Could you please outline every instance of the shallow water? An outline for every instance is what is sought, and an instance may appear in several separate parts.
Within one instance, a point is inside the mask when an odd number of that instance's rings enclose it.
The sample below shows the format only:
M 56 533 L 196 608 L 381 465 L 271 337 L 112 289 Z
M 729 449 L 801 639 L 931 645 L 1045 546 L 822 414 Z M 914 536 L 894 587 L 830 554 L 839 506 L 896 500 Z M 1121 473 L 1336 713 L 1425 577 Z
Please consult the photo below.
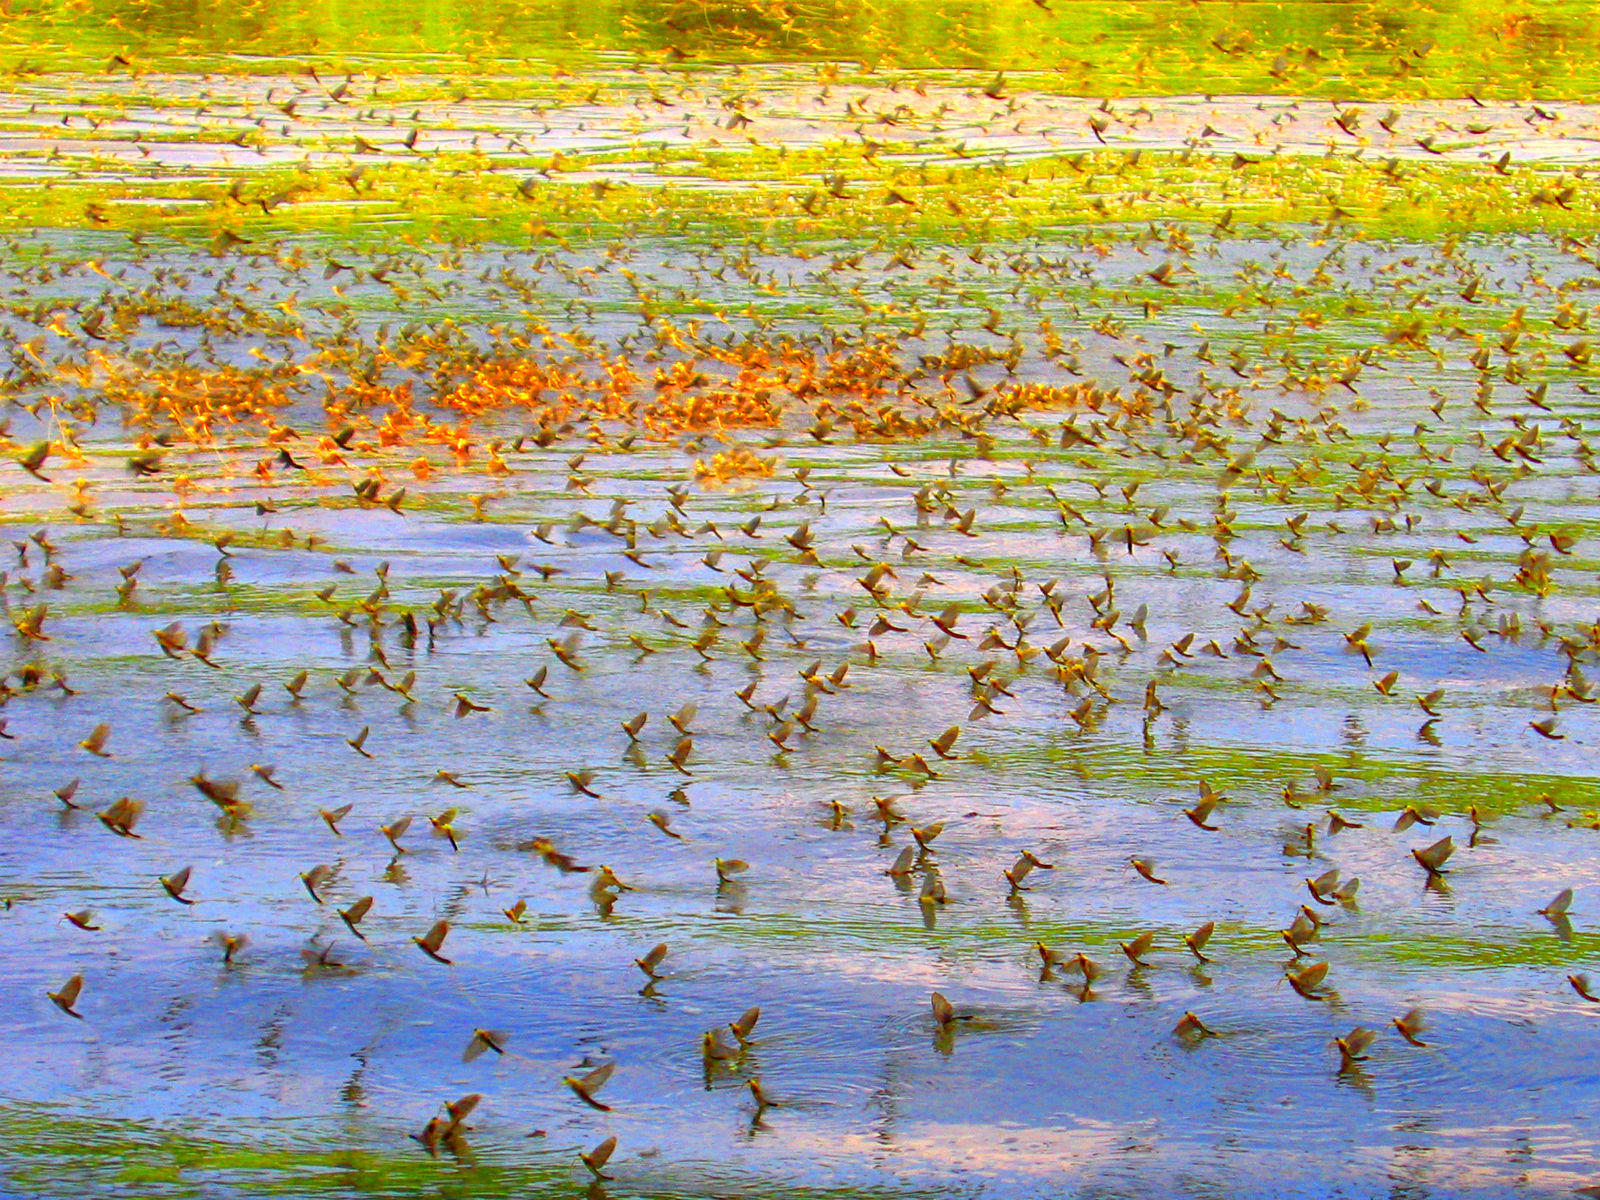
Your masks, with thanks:
M 871 219 L 836 237 L 762 219 L 678 240 L 584 228 L 487 244 L 385 237 L 381 223 L 200 250 L 187 229 L 45 228 L 13 238 L 0 268 L 7 355 L 0 514 L 13 548 L 0 591 L 10 623 L 1 747 L 0 1191 L 18 1195 L 904 1196 L 1547 1196 L 1596 1182 L 1600 1014 L 1565 977 L 1600 969 L 1596 653 L 1594 251 L 1535 220 L 1589 197 L 1553 198 L 1512 232 L 1379 239 L 1343 219 L 1231 223 L 1228 182 L 1180 219 L 992 232 L 966 212 L 948 228 Z M 116 182 L 108 208 L 176 205 L 166 183 L 259 189 L 286 163 L 331 170 L 414 155 L 420 173 L 522 168 L 555 152 L 599 155 L 565 180 L 760 194 L 774 181 L 735 177 L 710 140 L 809 154 L 802 186 L 836 192 L 896 181 L 829 182 L 840 141 L 878 139 L 895 170 L 1095 150 L 1098 104 L 965 77 L 824 86 L 813 68 L 774 64 L 686 73 L 669 110 L 647 71 L 594 68 L 595 102 L 441 99 L 427 73 L 355 81 L 338 101 L 300 75 L 22 78 L 0 103 L 0 171 L 15 181 Z M 1593 105 L 1410 100 L 1394 134 L 1366 102 L 1361 155 L 1469 169 L 1508 150 L 1539 188 L 1594 154 Z M 1127 97 L 1103 139 L 1122 152 L 1355 157 L 1348 105 L 1285 97 Z M 547 372 L 475 409 L 454 390 L 511 363 Z M 1108 161 L 1053 158 L 1051 187 L 1122 188 Z M 199 139 L 231 136 L 293 91 L 303 97 L 260 150 Z M 446 1101 L 483 1094 L 458 1139 L 415 1141 Z M 750 1045 L 710 1060 L 701 1036 L 761 1006 Z M 1334 867 L 1362 882 L 1351 903 L 1319 903 L 1305 882 Z M 616 1073 L 588 1107 L 561 1079 L 611 1061 Z M 1326 921 L 1296 959 L 1282 937 L 1303 904 Z M 127 839 L 96 818 L 124 795 L 147 806 Z M 175 622 L 214 651 L 164 655 L 152 633 Z M 603 406 L 605 372 L 633 373 L 631 417 Z M 1365 1060 L 1343 1065 L 1334 1041 L 1360 1024 L 1378 1032 Z M 1326 990 L 1302 999 L 1284 975 L 1325 961 Z M 1448 833 L 1458 848 L 1437 876 L 1411 856 Z M 616 1135 L 603 1190 L 577 1155 Z M 231 813 L 192 786 L 195 775 L 239 785 Z M 906 877 L 887 874 L 916 827 L 928 844 Z M 1225 794 L 1204 829 L 1184 817 L 1206 786 Z M 452 925 L 436 963 L 412 943 L 441 918 Z M 1014 890 L 1003 875 L 1025 850 L 1046 863 Z M 660 941 L 670 948 L 654 984 L 632 962 Z M 1413 1007 L 1427 1014 L 1418 1047 L 1390 1024 Z M 46 995 L 82 974 L 74 1021 Z M 1052 401 L 1005 403 L 1019 384 L 1058 388 Z M 244 203 L 210 197 L 205 220 L 222 227 Z M 714 419 L 678 420 L 677 398 L 706 399 Z M 337 912 L 373 896 L 358 939 Z M 1138 966 L 1118 946 L 1148 931 L 1155 943 Z M 775 395 L 771 413 L 707 397 Z M 1214 920 L 1203 963 L 1182 938 Z M 190 866 L 181 905 L 159 881 Z M 410 816 L 398 853 L 379 827 Z M 503 1048 L 463 1058 L 479 1029 Z M 1567 917 L 1538 913 L 1570 886 Z M 216 936 L 248 935 L 229 964 Z M 958 1013 L 941 1031 L 932 992 Z M 1191 1011 L 1212 1034 L 1174 1031 Z
M 722 578 L 699 562 L 713 535 L 649 547 L 643 572 L 604 533 L 530 541 L 528 522 L 583 510 L 602 520 L 612 493 L 603 461 L 590 460 L 594 498 L 561 495 L 570 446 L 509 457 L 518 485 L 487 526 L 422 511 L 359 518 L 308 509 L 265 522 L 191 503 L 189 520 L 222 528 L 320 527 L 358 574 L 332 573 L 333 552 L 231 551 L 237 598 L 210 588 L 213 548 L 47 523 L 72 582 L 50 598 L 52 638 L 28 656 L 64 672 L 79 696 L 20 695 L 8 705 L 4 864 L 14 960 L 6 982 L 14 1048 L 1 1071 L 14 1108 L 73 1132 L 11 1153 L 80 1170 L 81 1120 L 233 1140 L 260 1121 L 270 1145 L 339 1144 L 397 1156 L 440 1098 L 486 1092 L 463 1172 L 569 1163 L 574 1145 L 618 1133 L 617 1189 L 692 1193 L 749 1186 L 880 1186 L 1004 1195 L 1061 1188 L 1158 1189 L 1181 1168 L 1197 1188 L 1277 1195 L 1284 1158 L 1318 1195 L 1328 1174 L 1488 1194 L 1581 1181 L 1594 1109 L 1592 1017 L 1560 977 L 1600 952 L 1579 900 L 1566 942 L 1532 911 L 1594 871 L 1595 837 L 1532 804 L 1537 791 L 1593 807 L 1593 720 L 1582 705 L 1562 712 L 1563 742 L 1529 732 L 1530 688 L 1561 678 L 1560 657 L 1535 635 L 1472 651 L 1450 617 L 1417 620 L 1415 599 L 1455 600 L 1443 585 L 1393 588 L 1389 554 L 1413 554 L 1483 520 L 1429 509 L 1423 537 L 1308 536 L 1308 555 L 1272 554 L 1271 508 L 1239 495 L 1235 550 L 1264 572 L 1252 602 L 1326 604 L 1328 626 L 1282 627 L 1282 698 L 1263 707 L 1238 658 L 1160 674 L 1156 655 L 1183 631 L 1228 642 L 1242 624 L 1223 605 L 1239 588 L 1200 563 L 1167 575 L 1153 548 L 1110 559 L 1123 612 L 1149 605 L 1148 635 L 1125 654 L 1087 623 L 1101 565 L 1036 510 L 1043 479 L 1071 489 L 1077 474 L 1043 460 L 1029 485 L 1012 442 L 953 479 L 997 533 L 968 539 L 914 518 L 912 484 L 948 476 L 942 459 L 913 466 L 905 483 L 846 448 L 786 446 L 828 508 L 791 480 L 689 500 L 688 519 L 732 523 L 764 509 L 760 541 L 730 535 L 724 567 L 757 557 L 802 614 L 751 658 L 736 648 L 751 624 L 735 612 L 708 662 L 633 593 L 694 626 Z M 878 638 L 875 667 L 831 616 L 853 598 L 852 543 L 888 557 L 879 514 L 929 546 L 901 575 L 930 570 L 923 609 L 962 599 L 971 636 L 992 625 L 977 594 L 1010 571 L 1065 581 L 1064 635 L 1109 650 L 1101 678 L 1118 703 L 1081 731 L 1065 715 L 1075 702 L 1035 659 L 1013 678 L 1003 715 L 970 724 L 972 644 L 952 642 L 935 665 L 919 646 L 926 618 Z M 365 595 L 383 558 L 393 605 L 417 608 L 442 584 L 467 589 L 499 572 L 495 553 L 562 567 L 547 583 L 523 577 L 535 605 L 443 623 L 432 651 L 382 638 L 388 678 L 416 668 L 415 704 L 360 683 L 345 697 L 331 677 L 370 660 L 367 632 L 303 609 L 314 586 Z M 1363 880 L 1359 906 L 1335 912 L 1319 945 L 1339 999 L 1311 1004 L 1283 986 L 1280 929 L 1307 895 L 1299 880 L 1334 864 Z M 882 874 L 907 834 L 874 820 L 873 795 L 894 795 L 910 822 L 948 821 L 934 853 L 950 902 L 928 910 Z M 817 658 L 852 671 L 783 756 L 732 692 L 754 681 L 756 703 L 801 696 L 796 670 Z M 1339 1075 L 1329 1038 L 1422 1004 L 1432 1021 L 1426 1051 L 1384 1037 L 1360 1075 Z M 1404 852 L 1447 831 L 1466 842 L 1465 799 L 1502 814 L 1435 891 Z M 48 791 L 77 775 L 90 810 L 128 793 L 149 803 L 138 842 L 115 839 L 86 812 L 63 812 Z M 175 615 L 224 623 L 214 667 L 162 658 L 148 631 Z M 958 754 L 933 781 L 873 768 L 873 742 L 906 754 L 948 724 L 963 724 Z M 515 846 L 543 835 L 584 864 L 609 863 L 632 889 L 597 907 L 579 875 L 561 876 Z M 706 1072 L 697 1037 L 752 1003 L 764 1008 L 756 1044 L 736 1066 Z M 1551 603 L 1495 592 L 1495 608 L 1564 627 L 1585 614 L 1593 574 L 1572 570 Z M 1378 698 L 1341 633 L 1373 619 L 1380 664 L 1403 670 L 1396 700 Z M 586 1059 L 619 1062 L 602 1117 L 564 1093 L 558 1078 Z M 1318 838 L 1313 862 L 1283 854 L 1285 837 L 1331 802 L 1368 826 Z M 1526 485 L 1530 519 L 1592 522 L 1590 501 L 1542 478 Z M 1203 517 L 1214 472 L 1158 479 L 1139 499 Z M 251 815 L 230 823 L 184 782 L 191 771 L 243 780 Z M 1106 967 L 1087 997 L 1064 975 L 1041 982 L 1035 941 Z M 643 521 L 663 509 L 670 457 L 619 488 Z M 579 673 L 555 663 L 546 645 L 567 608 L 587 615 Z M 688 775 L 666 765 L 668 711 L 699 703 Z M 1212 834 L 1181 818 L 1199 777 L 1233 794 Z M 86 611 L 118 579 L 113 564 L 143 559 L 137 603 L 123 612 Z M 1058 867 L 1009 902 L 1000 872 L 1024 848 Z M 776 535 L 811 517 L 823 570 L 786 562 Z M 86 974 L 81 1026 L 54 1012 L 43 995 L 76 969 Z M 1337 790 L 1291 813 L 1276 793 L 1290 781 L 1312 792 L 1311 763 L 1329 766 Z M 976 1019 L 943 1044 L 926 1009 L 935 988 Z M 631 957 L 667 940 L 669 976 L 643 998 Z M 329 910 L 364 893 L 378 897 L 361 946 Z M 445 967 L 408 944 L 440 915 L 454 922 Z M 1115 941 L 1147 928 L 1159 938 L 1148 969 L 1126 969 Z M 1433 801 L 1446 811 L 1434 829 L 1387 831 L 1404 804 Z M 1431 745 L 1409 696 L 1439 685 L 1449 693 Z M 1215 966 L 1196 965 L 1177 935 L 1216 919 Z M 327 907 L 313 905 L 295 875 L 322 861 L 337 868 Z M 754 1074 L 779 1102 L 756 1128 L 735 1084 Z M 459 1061 L 473 1027 L 505 1031 L 508 1055 Z M 345 970 L 306 973 L 297 951 L 310 940 L 334 943 Z M 1201 1013 L 1220 1035 L 1190 1049 L 1170 1034 L 1185 1009 Z M 154 881 L 193 863 L 193 908 L 176 906 Z M 397 859 L 375 827 L 406 813 L 419 819 Z M 249 933 L 238 964 L 222 970 L 210 933 Z M 92 759 L 72 743 L 109 719 L 111 759 Z M 1364 439 L 1417 417 L 1398 406 L 1362 417 Z M 459 806 L 457 854 L 421 819 Z M 719 888 L 713 857 L 748 859 L 747 880 Z M 1136 699 L 1155 676 L 1170 711 L 1146 721 Z M 1171 886 L 1142 882 L 1125 860 L 1152 855 Z M 261 681 L 260 714 L 244 721 L 230 697 Z M 91 904 L 103 929 L 72 930 L 59 913 Z M 278 763 L 279 794 L 244 772 L 250 762 Z M 1483 570 L 1503 571 L 1511 550 L 1482 539 Z M 577 795 L 562 773 L 583 767 L 602 800 Z M 336 840 L 315 811 L 353 803 Z M 313 678 L 297 704 L 278 685 L 301 667 Z M 520 681 L 542 663 L 552 675 L 543 702 Z M 618 722 L 650 711 L 636 754 Z M 675 842 L 644 821 L 658 807 L 672 812 Z M 171 687 L 205 711 L 187 716 L 159 697 Z M 457 690 L 492 709 L 456 719 Z M 521 927 L 498 912 L 520 896 L 529 906 Z M 342 742 L 366 725 L 371 761 Z M 461 790 L 429 781 L 443 767 L 470 784 Z M 249 1194 L 223 1171 L 206 1190 Z M 1031 637 L 1046 646 L 1057 634 L 1047 612 Z M 629 586 L 606 592 L 602 572 L 620 570 Z
M 591 73 L 597 103 L 530 104 L 512 80 L 498 81 L 512 94 L 503 99 L 416 98 L 439 83 L 432 76 L 352 80 L 336 101 L 322 82 L 291 75 L 216 80 L 182 76 L 97 79 L 92 94 L 65 98 L 55 81 L 17 84 L 0 107 L 0 147 L 11 179 L 66 174 L 87 182 L 205 181 L 208 170 L 251 173 L 302 167 L 373 166 L 433 155 L 472 153 L 486 163 L 527 168 L 559 155 L 601 155 L 655 148 L 732 152 L 751 145 L 805 150 L 850 140 L 872 141 L 890 155 L 915 161 L 979 163 L 1102 149 L 1196 152 L 1212 156 L 1369 154 L 1402 161 L 1487 162 L 1508 153 L 1517 164 L 1591 163 L 1600 151 L 1600 111 L 1594 104 L 1537 105 L 1438 98 L 1401 104 L 1271 96 L 1129 96 L 1114 103 L 1031 92 L 1023 81 L 996 100 L 970 81 L 917 80 L 913 87 L 855 86 L 833 91 L 799 68 L 741 68 L 734 72 L 707 71 L 687 84 L 664 71 L 647 84 L 633 71 Z M 649 163 L 623 161 L 565 174 L 570 181 L 649 185 L 658 175 Z

